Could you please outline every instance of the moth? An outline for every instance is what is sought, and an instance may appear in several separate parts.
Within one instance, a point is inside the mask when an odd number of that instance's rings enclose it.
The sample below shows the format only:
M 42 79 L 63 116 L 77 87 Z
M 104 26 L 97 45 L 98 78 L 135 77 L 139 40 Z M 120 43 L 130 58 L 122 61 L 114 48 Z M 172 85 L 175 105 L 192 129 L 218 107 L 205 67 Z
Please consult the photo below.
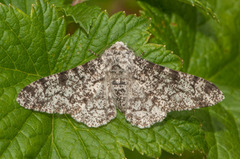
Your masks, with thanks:
M 140 128 L 145 128 L 149 127 L 155 123 L 161 121 L 166 117 L 168 112 L 175 111 L 190 110 L 202 107 L 212 106 L 224 99 L 223 93 L 213 84 L 208 81 L 196 76 L 177 71 L 155 64 L 135 55 L 133 51 L 128 48 L 123 42 L 117 42 L 96 59 L 79 66 L 70 70 L 48 76 L 38 80 L 28 85 L 18 94 L 17 101 L 20 105 L 27 109 L 31 109 L 37 111 L 49 113 L 70 114 L 76 121 L 84 123 L 89 127 L 98 127 L 106 124 L 116 117 L 116 108 L 124 114 L 127 121 Z

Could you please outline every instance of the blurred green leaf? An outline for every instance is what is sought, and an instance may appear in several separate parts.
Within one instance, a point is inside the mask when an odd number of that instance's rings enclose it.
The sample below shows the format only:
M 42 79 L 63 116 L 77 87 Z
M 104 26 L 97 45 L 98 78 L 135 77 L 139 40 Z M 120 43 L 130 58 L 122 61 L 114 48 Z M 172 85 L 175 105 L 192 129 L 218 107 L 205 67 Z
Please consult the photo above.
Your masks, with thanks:
M 56 5 L 58 7 L 67 9 L 68 8 L 72 6 L 72 4 L 73 0 L 48 0 L 49 3 L 52 4 Z
M 220 20 L 218 19 L 216 14 L 214 13 L 212 4 L 216 1 L 212 0 L 179 0 L 177 1 L 192 5 L 194 7 L 195 5 L 198 9 L 199 7 L 201 11 L 205 14 L 210 16 L 214 19 L 218 21 Z
M 152 21 L 152 25 L 150 31 L 153 36 L 150 40 L 151 42 L 160 43 L 166 45 L 166 49 L 173 50 L 175 54 L 179 55 L 180 57 L 184 59 L 183 64 L 183 70 L 187 69 L 189 64 L 190 59 L 194 46 L 195 37 L 196 31 L 196 22 L 197 20 L 196 9 L 188 5 L 185 5 L 177 1 L 171 1 L 171 2 L 163 0 L 164 1 L 157 1 L 154 0 L 150 1 L 139 1 L 139 5 L 145 10 L 141 13 L 147 17 L 151 17 Z

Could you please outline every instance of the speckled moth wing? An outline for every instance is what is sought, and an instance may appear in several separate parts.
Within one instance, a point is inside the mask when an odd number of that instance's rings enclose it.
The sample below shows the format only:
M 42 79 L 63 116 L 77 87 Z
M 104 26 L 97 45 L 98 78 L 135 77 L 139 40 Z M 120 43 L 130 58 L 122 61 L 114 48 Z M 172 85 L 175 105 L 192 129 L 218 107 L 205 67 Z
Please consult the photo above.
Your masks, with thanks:
M 30 84 L 23 89 L 19 94 L 17 98 L 18 103 L 22 106 L 28 109 L 32 109 L 38 111 L 50 113 L 70 114 L 76 120 L 85 124 L 90 127 L 97 127 L 106 124 L 111 120 L 116 117 L 116 109 L 113 102 L 111 98 L 111 92 L 109 92 L 106 81 L 107 77 L 103 69 L 104 65 L 100 57 L 87 63 L 70 70 L 49 76 L 38 80 Z
M 157 122 L 162 121 L 166 116 L 168 112 L 173 111 L 190 110 L 198 108 L 203 107 L 211 106 L 223 100 L 224 96 L 222 92 L 213 84 L 208 81 L 196 76 L 176 71 L 170 69 L 150 62 L 139 57 L 134 57 L 132 65 L 132 72 L 130 73 L 132 76 L 130 89 L 128 96 L 130 97 L 127 104 L 120 108 L 124 113 L 127 120 L 132 124 L 137 126 L 141 128 L 149 127 L 153 124 Z
M 116 117 L 116 107 L 125 114 L 126 119 L 133 125 L 143 128 L 149 127 L 155 123 L 163 120 L 166 116 L 168 112 L 176 110 L 187 110 L 214 105 L 224 99 L 223 93 L 213 84 L 199 77 L 169 69 L 152 63 L 134 55 L 134 53 L 122 42 L 116 42 L 97 59 L 91 61 L 86 64 L 64 72 L 46 77 L 32 83 L 24 88 L 18 95 L 17 101 L 25 108 L 48 113 L 65 113 L 70 114 L 76 120 L 84 123 L 90 127 L 97 127 L 106 124 L 112 119 Z

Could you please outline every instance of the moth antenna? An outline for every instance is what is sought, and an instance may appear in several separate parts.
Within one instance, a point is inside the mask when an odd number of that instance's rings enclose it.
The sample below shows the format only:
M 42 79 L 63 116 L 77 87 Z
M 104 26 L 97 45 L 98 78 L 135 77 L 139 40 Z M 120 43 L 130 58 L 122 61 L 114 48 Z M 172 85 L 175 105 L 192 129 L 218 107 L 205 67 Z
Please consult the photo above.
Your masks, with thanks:
M 100 56 L 98 55 L 94 52 L 90 50 L 88 51 L 93 54 L 98 57 Z
M 146 53 L 143 51 L 140 56 L 141 57 Z

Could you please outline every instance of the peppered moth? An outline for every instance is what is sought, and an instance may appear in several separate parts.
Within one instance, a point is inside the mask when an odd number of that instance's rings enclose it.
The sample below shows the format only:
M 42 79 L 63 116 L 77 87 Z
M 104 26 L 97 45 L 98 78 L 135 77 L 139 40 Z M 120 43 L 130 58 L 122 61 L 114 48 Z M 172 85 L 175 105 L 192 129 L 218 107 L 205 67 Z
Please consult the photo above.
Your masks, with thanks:
M 64 72 L 45 77 L 34 82 L 25 87 L 19 94 L 17 98 L 18 103 L 25 108 L 48 113 L 70 114 L 75 120 L 83 123 L 90 127 L 98 127 L 107 123 L 116 117 L 116 108 L 123 112 L 127 120 L 133 125 L 143 128 L 149 127 L 155 123 L 163 120 L 166 116 L 168 112 L 172 111 L 189 110 L 202 107 L 211 106 L 223 100 L 225 95 L 213 84 L 199 77 L 170 69 L 150 62 L 137 56 L 122 42 L 116 42 L 99 57 L 85 64 Z

